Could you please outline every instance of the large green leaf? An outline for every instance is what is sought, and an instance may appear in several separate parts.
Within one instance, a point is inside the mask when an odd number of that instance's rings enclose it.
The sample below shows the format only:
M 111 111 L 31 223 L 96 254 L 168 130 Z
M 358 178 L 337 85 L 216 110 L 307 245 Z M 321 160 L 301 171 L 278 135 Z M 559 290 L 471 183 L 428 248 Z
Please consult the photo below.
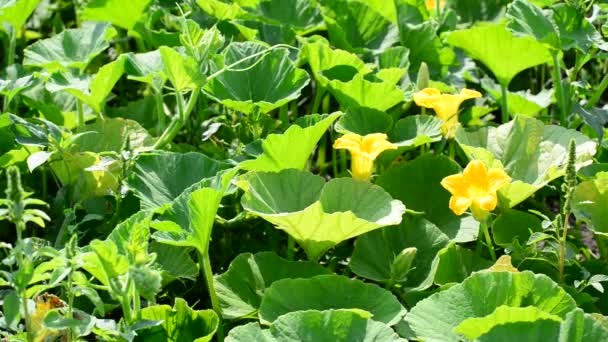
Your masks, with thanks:
M 597 318 L 596 314 L 590 314 L 584 313 L 582 309 L 579 308 L 567 314 L 561 325 L 560 334 L 560 341 L 575 342 L 598 341 L 608 340 L 608 328 L 606 325 L 604 315 Z
M 508 28 L 517 34 L 531 36 L 550 47 L 556 50 L 567 50 L 575 48 L 584 53 L 588 53 L 592 48 L 597 47 L 608 52 L 608 43 L 604 41 L 601 35 L 587 19 L 584 12 L 568 4 L 559 4 L 552 7 L 549 14 L 528 1 L 524 0 L 516 0 L 509 5 L 507 13 L 509 20 Z
M 159 152 L 139 154 L 134 167 L 133 173 L 127 180 L 128 185 L 142 201 L 142 208 L 156 208 L 171 203 L 187 188 L 203 179 L 215 176 L 219 171 L 227 169 L 229 165 L 209 158 L 202 154 L 193 152 L 187 153 Z
M 573 210 L 578 219 L 588 222 L 596 234 L 608 235 L 608 202 L 608 172 L 601 172 L 597 174 L 595 179 L 590 180 L 580 183 L 575 189 L 572 200 Z
M 109 47 L 108 41 L 115 33 L 113 29 L 108 29 L 109 24 L 104 23 L 86 25 L 80 28 L 66 30 L 58 34 L 44 40 L 40 40 L 23 50 L 25 56 L 22 65 L 44 67 L 51 70 L 59 69 L 76 68 L 83 70 L 93 58 Z
M 164 73 L 164 63 L 159 50 L 155 50 L 149 52 L 136 54 L 132 53 L 126 54 L 127 63 L 125 65 L 125 71 L 129 78 L 134 80 L 152 85 L 158 90 L 160 90 L 165 81 L 166 77 Z
M 205 342 L 211 341 L 218 327 L 219 319 L 213 310 L 194 310 L 189 307 L 185 300 L 179 298 L 175 298 L 175 303 L 173 308 L 168 305 L 156 305 L 143 308 L 140 313 L 142 320 L 159 321 L 161 324 L 138 330 L 135 341 L 182 341 Z
M 492 266 L 492 262 L 481 257 L 479 253 L 474 252 L 453 242 L 438 252 L 437 257 L 432 266 L 433 282 L 438 285 L 443 285 L 462 282 L 474 272 L 482 270 Z
M 104 22 L 109 22 L 117 26 L 128 30 L 132 30 L 137 22 L 142 20 L 146 13 L 146 9 L 151 1 L 151 0 L 129 0 L 129 6 L 124 6 L 124 2 L 121 0 L 95 0 L 88 3 L 86 7 L 82 11 L 81 17 L 85 20 Z
M 371 50 L 371 51 L 380 52 L 388 48 L 398 41 L 398 30 L 395 24 L 381 14 L 363 1 L 331 0 L 322 0 L 322 13 L 329 32 L 330 39 L 335 46 L 348 51 L 360 53 Z
M 359 73 L 345 80 L 335 79 L 330 80 L 328 84 L 330 92 L 336 97 L 342 109 L 346 110 L 355 107 L 365 107 L 374 109 L 380 111 L 385 111 L 404 101 L 405 99 L 405 94 L 397 85 L 406 72 L 406 69 L 393 68 L 382 70 L 383 76 L 387 76 L 387 80 L 380 79 L 378 74 L 374 75 L 375 80 L 369 80 L 366 74 Z
M 531 37 L 517 37 L 507 29 L 505 23 L 493 24 L 478 24 L 472 28 L 454 31 L 446 34 L 446 41 L 450 44 L 462 49 L 471 57 L 481 62 L 490 69 L 500 84 L 507 86 L 514 77 L 520 72 L 531 67 L 551 61 L 551 56 L 546 47 Z M 510 63 L 504 63 L 506 59 Z
M 353 107 L 348 109 L 343 117 L 338 122 L 335 126 L 334 129 L 342 134 L 353 133 L 363 136 L 375 133 L 387 133 L 393 125 L 393 120 L 391 116 L 384 112 L 369 108 L 363 107 Z
M 263 113 L 271 111 L 299 97 L 301 91 L 309 82 L 308 74 L 304 70 L 296 68 L 289 58 L 289 51 L 285 49 L 274 49 L 257 58 L 252 58 L 239 64 L 232 69 L 225 71 L 209 81 L 204 90 L 207 95 L 226 106 L 247 113 L 251 113 L 258 110 Z M 250 42 L 232 43 L 223 51 L 224 65 L 227 66 L 245 58 L 264 51 L 268 48 L 260 43 Z M 221 67 L 216 65 L 211 72 L 217 72 Z
M 474 274 L 463 282 L 446 290 L 432 295 L 416 304 L 406 316 L 405 320 L 418 338 L 428 341 L 461 341 L 460 336 L 452 330 L 467 319 L 486 316 L 492 313 L 500 306 L 522 307 L 533 306 L 546 313 L 564 318 L 568 312 L 576 309 L 576 303 L 562 288 L 545 275 L 537 275 L 527 271 L 514 273 L 510 272 L 482 272 Z
M 570 140 L 575 138 L 577 157 L 576 169 L 589 164 L 596 151 L 596 143 L 577 131 L 554 125 L 545 125 L 540 121 L 530 117 L 518 116 L 512 121 L 497 127 L 485 127 L 475 131 L 457 130 L 456 139 L 469 158 L 483 160 L 489 166 L 495 165 L 504 167 L 508 175 L 513 179 L 513 183 L 501 189 L 499 193 L 502 205 L 513 207 L 553 180 L 564 175 L 567 155 L 567 147 Z
M 190 90 L 202 87 L 205 83 L 205 77 L 201 72 L 196 62 L 192 57 L 182 54 L 175 50 L 175 49 L 163 46 L 159 49 L 164 69 L 164 73 L 171 82 L 173 86 L 177 91 Z
M 238 255 L 231 263 L 226 272 L 214 278 L 214 287 L 219 297 L 222 314 L 225 318 L 232 319 L 250 315 L 258 310 L 263 296 L 267 288 L 271 286 L 277 280 L 289 278 L 307 278 L 322 274 L 326 274 L 330 272 L 316 263 L 307 261 L 288 261 L 271 252 L 265 252 L 254 254 L 246 253 Z
M 350 264 L 352 271 L 359 276 L 379 282 L 385 282 L 390 281 L 402 283 L 407 287 L 417 287 L 428 277 L 431 270 L 431 265 L 436 256 L 438 251 L 448 244 L 449 238 L 444 234 L 432 223 L 421 217 L 407 214 L 400 225 L 396 227 L 387 227 L 373 231 L 359 237 L 356 241 Z M 411 247 L 417 248 L 417 253 L 409 271 L 406 275 L 405 281 L 396 278 L 394 265 L 399 254 L 405 249 Z
M 305 168 L 307 162 L 311 154 L 315 149 L 318 142 L 335 120 L 342 115 L 340 113 L 334 113 L 323 118 L 312 126 L 304 127 L 295 124 L 290 127 L 282 134 L 271 134 L 266 137 L 262 143 L 263 153 L 255 159 L 241 162 L 240 167 L 246 170 L 255 171 L 266 171 L 277 172 L 286 169 L 292 168 L 301 170 Z M 304 120 L 309 117 L 303 117 Z
M 40 1 L 41 0 L 15 0 L 11 5 L 4 7 L 0 8 L 0 23 L 7 22 L 11 24 L 16 34 L 20 35 L 22 31 L 22 28 L 26 22 L 29 16 L 33 13 Z
M 529 90 L 525 91 L 511 92 L 507 92 L 507 100 L 509 111 L 512 116 L 518 115 L 536 116 L 554 102 L 554 92 L 551 90 L 542 89 L 538 94 L 532 94 Z M 497 103 L 501 103 L 502 99 L 502 94 L 499 86 L 493 82 L 488 78 L 482 79 L 482 87 L 494 98 Z
M 13 64 L 5 69 L 0 76 L 0 93 L 7 98 L 6 103 L 10 103 L 14 97 L 23 91 L 35 85 L 37 81 L 32 74 L 24 70 L 24 68 L 19 64 Z
M 319 28 L 323 23 L 323 19 L 317 3 L 310 0 L 264 0 L 259 3 L 258 7 L 262 20 L 266 20 L 270 22 L 292 27 L 298 32 L 302 33 Z
M 516 238 L 521 245 L 525 244 L 532 233 L 542 231 L 542 226 L 540 218 L 532 214 L 526 212 L 509 209 L 501 213 L 494 221 L 492 226 L 492 230 L 495 244 L 505 247 L 512 245 Z
M 64 72 L 60 72 L 53 74 L 46 85 L 47 89 L 51 92 L 64 91 L 76 97 L 81 101 L 85 103 L 97 113 L 103 113 L 106 99 L 124 72 L 125 58 L 119 57 L 118 59 L 101 67 L 95 75 L 91 76 L 82 74 L 72 71 Z
M 386 171 L 378 177 L 377 184 L 381 186 L 395 198 L 403 202 L 409 209 L 424 212 L 426 218 L 434 224 L 451 239 L 461 242 L 467 242 L 476 240 L 478 231 L 478 223 L 470 216 L 458 217 L 449 208 L 450 193 L 440 185 L 441 180 L 447 176 L 461 172 L 460 166 L 453 161 L 446 157 L 429 154 L 425 154 L 411 162 L 397 166 Z
M 251 172 L 243 176 L 240 186 L 246 191 L 241 201 L 244 208 L 276 225 L 278 229 L 284 230 L 302 246 L 311 260 L 317 260 L 329 249 L 341 242 L 383 226 L 398 224 L 405 209 L 400 201 L 394 200 L 380 187 L 361 181 L 345 178 L 331 180 L 327 183 L 320 177 L 307 172 L 293 169 L 289 169 L 276 173 Z M 294 197 L 294 193 L 301 195 Z
M 329 46 L 329 42 L 321 40 L 306 43 L 302 49 L 300 58 L 308 63 L 311 69 L 317 83 L 323 88 L 327 87 L 330 80 L 333 79 L 347 80 L 352 78 L 356 73 L 369 74 L 371 70 L 357 55 L 343 50 L 333 49 Z
M 257 323 L 242 325 L 232 329 L 227 337 L 226 342 L 248 342 L 252 341 L 261 342 L 394 342 L 405 341 L 397 336 L 391 328 L 384 324 L 370 319 L 353 310 L 331 310 L 323 311 L 309 310 L 288 313 L 280 317 L 271 325 L 270 329 L 265 330 Z
M 395 125 L 394 130 L 392 135 L 396 145 L 400 147 L 407 147 L 412 148 L 442 140 L 443 135 L 441 128 L 443 121 L 435 116 L 427 115 L 413 115 L 399 120 Z
M 271 323 L 281 316 L 291 312 L 307 310 L 356 309 L 366 311 L 373 315 L 372 319 L 389 325 L 393 325 L 400 321 L 406 310 L 392 293 L 375 285 L 337 275 L 321 275 L 306 279 L 284 279 L 274 282 L 266 291 L 263 297 L 259 314 L 262 323 Z
M 477 317 L 466 319 L 455 328 L 454 332 L 462 334 L 469 339 L 474 340 L 486 333 L 498 325 L 502 325 L 507 323 L 526 322 L 536 322 L 540 320 L 550 320 L 558 323 L 562 321 L 560 317 L 541 310 L 533 306 L 523 307 L 498 306 L 495 311 L 488 315 L 483 317 Z
M 119 152 L 127 150 L 134 150 L 145 147 L 149 147 L 153 144 L 153 140 L 149 133 L 135 121 L 119 118 L 106 118 L 108 119 L 96 121 L 95 123 L 85 125 L 82 131 L 88 133 L 79 136 L 74 140 L 74 144 L 78 146 L 78 151 L 105 152 L 110 151 Z

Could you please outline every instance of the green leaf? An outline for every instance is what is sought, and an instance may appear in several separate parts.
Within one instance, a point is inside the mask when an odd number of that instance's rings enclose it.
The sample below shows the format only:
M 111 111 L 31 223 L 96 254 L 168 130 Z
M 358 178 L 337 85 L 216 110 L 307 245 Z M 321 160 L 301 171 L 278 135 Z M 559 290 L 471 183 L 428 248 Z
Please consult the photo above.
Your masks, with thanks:
M 170 215 L 165 215 L 161 217 L 172 221 L 161 221 L 159 225 L 153 227 L 162 231 L 154 233 L 154 238 L 160 242 L 177 246 L 193 247 L 202 255 L 207 255 L 211 233 L 217 210 L 224 195 L 233 178 L 239 169 L 235 168 L 220 173 L 215 177 L 194 185 L 186 190 L 173 202 L 173 206 L 170 209 Z
M 439 141 L 443 138 L 441 127 L 443 125 L 443 121 L 434 116 L 428 115 L 413 115 L 399 120 L 395 125 L 393 133 L 395 144 L 400 147 L 405 147 L 414 148 L 426 144 Z
M 608 172 L 602 172 L 597 175 L 595 179 L 585 181 L 577 185 L 573 194 L 572 203 L 573 211 L 577 218 L 590 224 L 590 228 L 596 233 L 604 235 L 608 235 L 608 212 L 606 209 L 608 205 Z
M 602 341 L 608 339 L 608 329 L 605 323 L 605 317 L 596 318 L 595 314 L 585 314 L 581 308 L 574 310 L 567 314 L 561 325 L 560 334 L 560 341 L 576 342 L 597 341 Z
M 257 58 L 252 58 L 241 63 L 231 69 L 226 70 L 208 82 L 204 90 L 208 96 L 228 107 L 249 114 L 255 111 L 267 113 L 299 97 L 301 91 L 309 82 L 308 74 L 304 70 L 296 68 L 289 58 L 289 51 L 285 49 L 273 49 Z M 231 43 L 223 53 L 225 67 L 245 58 L 268 49 L 264 44 L 252 42 L 244 42 L 242 43 Z M 211 71 L 218 72 L 223 66 L 215 65 Z
M 554 94 L 553 90 L 542 89 L 538 94 L 532 94 L 530 90 L 515 92 L 507 92 L 507 102 L 509 110 L 512 116 L 518 115 L 535 116 L 540 115 L 540 112 L 550 106 L 554 101 Z M 501 103 L 502 99 L 502 94 L 499 86 L 493 83 L 490 79 L 484 78 L 482 81 L 482 87 L 495 99 L 496 103 Z
M 219 319 L 213 310 L 193 310 L 187 305 L 186 301 L 180 298 L 175 298 L 175 303 L 173 309 L 168 305 L 158 305 L 146 307 L 141 310 L 141 319 L 163 322 L 159 325 L 138 330 L 135 341 L 149 341 L 158 342 L 171 340 L 180 341 L 206 342 L 211 341 L 218 327 Z
M 492 227 L 492 231 L 495 243 L 500 246 L 505 247 L 511 246 L 516 238 L 520 244 L 524 244 L 534 232 L 542 232 L 542 226 L 540 218 L 532 214 L 526 212 L 510 209 L 501 213 L 494 221 Z
M 229 168 L 228 164 L 211 159 L 202 154 L 193 152 L 187 153 L 160 152 L 144 153 L 139 155 L 135 163 L 133 173 L 127 180 L 127 184 L 142 201 L 142 208 L 156 208 L 172 202 L 187 188 L 205 178 L 214 177 L 219 171 Z M 171 164 L 171 168 L 166 167 Z
M 34 78 L 34 75 L 25 71 L 23 67 L 19 64 L 14 64 L 6 68 L 0 77 L 0 93 L 7 97 L 6 103 L 10 103 L 14 97 L 23 91 L 37 84 L 38 80 Z
M 330 80 L 334 79 L 347 80 L 351 79 L 356 73 L 369 74 L 371 70 L 357 55 L 343 50 L 333 49 L 329 46 L 329 42 L 323 40 L 311 41 L 305 44 L 300 53 L 300 59 L 308 63 L 317 82 L 321 88 L 326 88 Z
M 592 158 L 596 152 L 596 143 L 577 131 L 554 125 L 545 125 L 540 121 L 533 118 L 518 115 L 514 120 L 498 127 L 485 127 L 475 131 L 458 130 L 455 138 L 470 159 L 481 159 L 489 166 L 504 166 L 506 172 L 514 180 L 511 184 L 502 188 L 499 193 L 501 204 L 507 207 L 512 207 L 524 200 L 553 180 L 564 175 L 567 155 L 567 147 L 570 139 L 575 139 L 577 156 L 576 169 L 580 168 L 591 163 Z
M 495 311 L 488 315 L 483 317 L 478 317 L 466 319 L 455 328 L 454 332 L 462 334 L 468 339 L 475 340 L 497 326 L 508 323 L 527 322 L 537 322 L 540 320 L 550 320 L 556 322 L 562 322 L 560 317 L 543 311 L 533 306 L 525 307 L 521 307 L 499 306 Z
M 604 135 L 604 128 L 608 122 L 608 109 L 592 108 L 589 109 L 584 107 L 577 103 L 575 103 L 572 110 L 575 113 L 579 114 L 586 124 L 592 127 L 597 134 L 598 138 L 600 144 L 602 144 Z
M 125 70 L 129 78 L 137 81 L 146 83 L 156 88 L 159 92 L 166 79 L 166 75 L 164 73 L 165 66 L 159 49 L 145 53 L 129 53 L 125 55 L 127 61 L 125 65 Z M 168 55 L 172 55 L 170 51 Z
M 392 69 L 383 69 L 384 76 L 389 76 L 390 80 L 382 80 L 375 74 L 376 80 L 372 81 L 367 79 L 369 77 L 361 73 L 356 74 L 350 79 L 343 81 L 339 79 L 333 79 L 328 83 L 329 91 L 336 97 L 342 109 L 347 110 L 353 107 L 365 107 L 381 111 L 385 111 L 404 101 L 405 97 L 404 92 L 396 86 L 407 70 L 394 68 Z
M 92 108 L 95 112 L 99 113 L 103 112 L 106 99 L 114 86 L 118 81 L 124 72 L 125 58 L 119 57 L 116 61 L 106 64 L 99 69 L 97 74 L 92 76 L 77 74 L 71 72 L 63 73 L 56 73 L 51 76 L 46 86 L 50 92 L 61 91 L 65 91 L 78 98 Z
M 91 60 L 109 47 L 108 41 L 115 33 L 114 29 L 109 29 L 109 24 L 105 23 L 89 24 L 77 29 L 69 29 L 44 40 L 40 40 L 26 48 L 24 51 L 25 56 L 23 62 L 23 66 L 33 66 L 44 67 L 52 71 L 57 69 L 64 70 L 68 68 L 75 68 L 84 70 Z
M 110 240 L 103 241 L 97 240 L 93 240 L 90 245 L 92 251 L 80 255 L 83 270 L 84 269 L 92 275 L 104 285 L 109 286 L 111 281 L 115 279 L 119 276 L 127 273 L 129 269 L 129 262 L 126 256 L 119 254 L 116 244 Z
M 120 118 L 107 118 L 102 121 L 95 121 L 94 123 L 85 125 L 82 131 L 87 133 L 76 138 L 73 143 L 79 151 L 104 152 L 115 151 L 113 152 L 131 151 L 146 147 L 153 145 L 153 139 L 145 129 L 136 121 Z
M 478 254 L 453 242 L 438 252 L 436 264 L 432 266 L 434 273 L 434 283 L 438 285 L 444 285 L 452 283 L 457 283 L 461 282 L 470 276 L 473 272 L 483 270 L 493 265 L 492 261 L 483 258 Z
M 405 320 L 418 338 L 428 341 L 461 341 L 459 336 L 452 329 L 468 319 L 487 316 L 496 310 L 499 306 L 522 307 L 533 306 L 546 313 L 564 318 L 566 314 L 576 308 L 576 303 L 562 288 L 546 276 L 527 271 L 518 273 L 506 272 L 482 272 L 474 274 L 463 282 L 448 289 L 434 294 L 416 304 L 406 316 Z
M 389 325 L 393 325 L 400 321 L 406 311 L 393 294 L 375 285 L 337 275 L 321 275 L 306 279 L 283 279 L 275 282 L 265 291 L 259 311 L 261 323 L 269 324 L 277 320 L 281 316 L 291 312 L 307 310 L 350 309 L 357 309 L 366 311 L 372 314 L 372 319 Z
M 461 172 L 460 166 L 447 157 L 430 154 L 426 154 L 412 161 L 389 169 L 379 176 L 376 183 L 390 193 L 392 197 L 401 201 L 411 210 L 424 212 L 426 218 L 437 226 L 444 234 L 458 242 L 476 241 L 478 230 L 478 223 L 470 216 L 457 217 L 449 208 L 450 193 L 440 185 L 441 180 L 447 176 Z
M 330 273 L 326 269 L 316 263 L 307 261 L 288 261 L 278 256 L 273 252 L 263 252 L 255 254 L 247 253 L 241 254 L 234 258 L 226 272 L 214 278 L 214 287 L 219 297 L 222 314 L 225 318 L 232 319 L 250 315 L 258 310 L 263 296 L 267 288 L 271 286 L 275 281 L 288 278 L 309 278 L 317 275 Z
M 507 30 L 505 23 L 495 24 L 489 24 L 481 23 L 472 28 L 454 31 L 446 34 L 446 43 L 462 49 L 472 58 L 478 60 L 490 69 L 500 84 L 507 86 L 514 77 L 522 71 L 537 65 L 551 62 L 551 55 L 546 47 L 531 37 L 517 37 Z M 509 59 L 509 63 L 503 62 Z
M 260 2 L 257 9 L 261 15 L 260 19 L 272 23 L 293 27 L 299 33 L 306 33 L 322 26 L 323 22 L 317 3 L 310 0 L 265 0 Z
M 401 282 L 407 287 L 418 287 L 431 274 L 431 265 L 436 256 L 438 251 L 448 244 L 449 238 L 444 234 L 432 223 L 418 216 L 406 214 L 398 227 L 387 227 L 364 234 L 356 240 L 355 246 L 349 266 L 354 273 L 361 277 L 380 282 L 386 282 L 392 279 Z M 407 273 L 405 280 L 399 279 L 394 279 L 392 268 L 398 255 L 405 249 L 411 247 L 417 248 L 417 252 L 413 262 L 411 270 Z M 428 284 L 422 287 L 427 287 L 432 284 Z
M 509 19 L 508 28 L 518 35 L 527 35 L 532 37 L 556 50 L 568 50 L 575 48 L 585 54 L 589 53 L 592 48 L 596 47 L 604 51 L 608 51 L 608 44 L 603 39 L 601 35 L 587 19 L 584 12 L 574 7 L 567 4 L 559 4 L 552 6 L 549 14 L 527 1 L 521 0 L 517 0 L 510 4 L 506 14 Z
M 239 186 L 245 189 L 245 194 L 242 198 L 242 204 L 245 209 L 276 225 L 278 229 L 284 230 L 302 246 L 311 260 L 317 260 L 329 249 L 341 242 L 386 225 L 398 224 L 405 209 L 401 202 L 393 200 L 382 188 L 368 183 L 347 178 L 335 179 L 327 183 L 320 177 L 304 171 L 288 169 L 277 173 L 251 172 L 243 176 Z M 294 198 L 294 193 L 302 194 Z
M 334 128 L 337 132 L 344 134 L 349 133 L 354 133 L 363 136 L 375 133 L 387 133 L 393 125 L 393 120 L 390 115 L 382 111 L 364 107 L 351 107 L 346 112 L 344 116 L 337 123 Z
M 180 53 L 172 48 L 163 46 L 159 49 L 164 68 L 164 73 L 171 82 L 176 91 L 180 92 L 186 90 L 192 90 L 201 87 L 205 84 L 205 77 L 200 70 L 195 60 L 191 57 Z
M 190 255 L 193 249 L 176 246 L 160 243 L 154 241 L 150 243 L 150 253 L 154 253 L 157 255 L 156 262 L 166 274 L 172 277 L 189 279 L 194 281 L 198 275 L 199 271 L 197 264 L 193 261 Z
M 344 342 L 358 341 L 365 342 L 393 342 L 406 341 L 399 338 L 391 328 L 386 325 L 363 316 L 359 313 L 352 310 L 331 310 L 324 311 L 308 310 L 288 313 L 278 318 L 268 330 L 263 330 L 257 322 L 239 326 L 231 330 L 225 342 L 248 342 L 252 341 L 263 342 Z
M 247 160 L 240 163 L 240 168 L 251 171 L 260 171 L 277 172 L 282 170 L 291 168 L 303 170 L 310 156 L 315 149 L 318 142 L 335 120 L 343 114 L 340 113 L 334 113 L 330 115 L 319 116 L 320 120 L 313 125 L 306 127 L 302 127 L 298 125 L 291 125 L 283 134 L 271 134 L 266 137 L 262 143 L 263 153 L 255 159 L 251 160 Z M 306 120 L 307 116 L 300 119 Z M 317 118 L 316 115 L 310 118 Z
M 418 70 L 422 62 L 425 62 L 430 68 L 434 75 L 439 75 L 443 65 L 447 65 L 451 64 L 455 58 L 454 53 L 449 48 L 445 48 L 442 42 L 437 35 L 438 27 L 436 24 L 430 21 L 425 21 L 420 18 L 414 19 L 408 7 L 412 5 L 402 5 L 398 7 L 400 37 L 401 45 L 405 47 L 409 50 L 409 54 L 410 70 Z
M 369 5 L 362 1 L 330 0 L 322 0 L 322 12 L 329 34 L 330 40 L 338 48 L 357 53 L 364 53 L 368 51 L 380 52 L 394 45 L 398 40 L 398 30 L 395 24 L 381 14 Z
M 16 330 L 19 322 L 21 318 L 21 300 L 18 295 L 15 291 L 12 290 L 3 296 L 3 306 L 2 304 L 4 323 L 8 328 Z M 10 284 L 6 284 L 7 286 Z
M 11 4 L 9 1 L 9 6 L 0 8 L 0 23 L 7 22 L 12 25 L 14 30 L 17 35 L 21 35 L 22 29 L 30 15 L 33 13 L 40 1 L 41 0 L 16 0 Z
M 114 25 L 125 29 L 128 31 L 132 30 L 137 22 L 145 18 L 146 10 L 151 0 L 135 0 L 129 1 L 129 6 L 124 6 L 124 2 L 121 0 L 95 0 L 88 3 L 86 7 L 82 11 L 81 15 L 83 20 L 87 20 L 103 22 L 109 22 Z

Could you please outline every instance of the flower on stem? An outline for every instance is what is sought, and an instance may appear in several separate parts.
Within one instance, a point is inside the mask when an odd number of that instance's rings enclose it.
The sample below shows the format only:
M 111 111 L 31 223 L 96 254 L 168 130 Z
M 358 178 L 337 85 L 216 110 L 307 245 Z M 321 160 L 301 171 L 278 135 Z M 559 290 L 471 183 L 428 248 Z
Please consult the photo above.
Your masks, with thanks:
M 425 0 L 426 7 L 428 10 L 432 10 L 436 9 L 436 0 Z M 440 3 L 440 8 L 443 8 L 445 5 L 447 1 L 448 0 L 441 0 Z
M 484 163 L 478 160 L 472 160 L 466 167 L 463 173 L 445 177 L 440 184 L 452 194 L 449 204 L 450 209 L 457 215 L 461 215 L 470 207 L 474 217 L 479 221 L 485 221 L 489 212 L 495 209 L 497 205 L 497 191 L 502 187 L 510 183 L 513 180 L 507 175 L 503 169 L 495 168 L 487 169 Z
M 351 166 L 353 178 L 360 180 L 368 181 L 371 177 L 373 171 L 374 161 L 380 154 L 386 150 L 392 150 L 397 149 L 397 145 L 390 143 L 387 139 L 387 135 L 379 133 L 373 134 L 369 134 L 363 137 L 357 134 L 349 133 L 337 139 L 332 147 L 335 149 L 346 149 L 352 154 L 352 164 Z
M 414 94 L 414 101 L 419 107 L 432 108 L 440 119 L 444 121 L 442 128 L 443 134 L 448 137 L 453 137 L 455 132 L 455 126 L 458 122 L 458 111 L 462 102 L 469 99 L 482 97 L 481 93 L 473 90 L 466 89 L 462 89 L 459 94 L 442 94 L 441 91 L 435 88 L 426 88 Z

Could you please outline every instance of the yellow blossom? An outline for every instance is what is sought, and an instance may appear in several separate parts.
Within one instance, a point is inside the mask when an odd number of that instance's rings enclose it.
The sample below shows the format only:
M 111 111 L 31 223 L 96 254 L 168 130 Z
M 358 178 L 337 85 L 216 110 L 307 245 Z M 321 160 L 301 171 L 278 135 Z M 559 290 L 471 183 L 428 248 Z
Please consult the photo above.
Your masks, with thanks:
M 425 1 L 426 5 L 426 8 L 429 10 L 434 10 L 436 7 L 436 0 L 427 0 Z M 441 0 L 440 4 L 440 8 L 443 8 L 445 5 L 447 1 L 448 0 Z
M 481 221 L 486 219 L 488 213 L 496 208 L 497 204 L 497 191 L 502 187 L 510 183 L 512 179 L 507 175 L 503 169 L 495 168 L 487 169 L 484 163 L 478 160 L 473 160 L 468 164 L 463 173 L 445 177 L 440 184 L 452 194 L 449 204 L 450 209 L 457 215 L 462 215 L 470 206 L 474 217 Z
M 414 101 L 419 107 L 432 108 L 440 119 L 444 121 L 442 128 L 442 133 L 448 137 L 453 137 L 455 132 L 454 127 L 458 122 L 458 113 L 459 107 L 463 101 L 474 98 L 478 98 L 482 96 L 479 92 L 467 89 L 462 89 L 460 94 L 442 94 L 441 91 L 435 88 L 426 88 L 414 94 Z
M 352 154 L 352 164 L 351 166 L 353 178 L 366 181 L 370 179 L 373 171 L 374 160 L 384 151 L 397 149 L 397 146 L 389 142 L 386 134 L 370 134 L 363 137 L 357 134 L 349 133 L 337 139 L 332 147 L 335 149 L 347 149 Z

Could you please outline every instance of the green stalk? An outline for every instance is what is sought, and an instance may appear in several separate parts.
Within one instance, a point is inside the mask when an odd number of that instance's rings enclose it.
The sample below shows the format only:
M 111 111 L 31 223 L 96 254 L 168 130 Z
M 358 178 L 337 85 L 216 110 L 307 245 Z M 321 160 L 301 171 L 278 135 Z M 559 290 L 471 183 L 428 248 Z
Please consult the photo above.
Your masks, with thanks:
M 568 226 L 567 217 L 565 217 L 563 225 L 562 234 L 559 238 L 560 247 L 559 254 L 558 268 L 559 272 L 560 280 L 562 283 L 564 280 L 564 276 L 565 260 L 567 248 L 566 246 L 567 244 L 567 240 Z
M 79 98 L 77 101 L 77 116 L 78 114 L 77 120 L 77 124 L 79 129 L 82 129 L 84 125 L 84 112 L 82 102 Z
M 559 110 L 559 117 L 560 125 L 567 128 L 567 118 L 565 98 L 561 80 L 561 69 L 559 57 L 557 53 L 553 53 L 552 57 L 554 63 L 552 76 L 557 98 Z
M 291 235 L 288 235 L 287 257 L 287 258 L 289 261 L 293 261 L 294 259 L 295 240 Z
M 589 109 L 593 107 L 597 104 L 608 87 L 608 74 L 605 74 L 601 82 L 600 83 L 597 87 L 591 98 L 588 102 L 585 107 Z
M 157 134 L 164 131 L 166 127 L 166 120 L 164 111 L 163 106 L 163 100 L 161 91 L 154 89 L 154 96 L 155 102 L 158 121 L 157 122 L 157 129 L 158 133 Z
M 201 88 L 195 88 L 190 98 L 185 110 L 181 109 L 182 112 L 175 116 L 167 129 L 163 133 L 159 139 L 155 144 L 153 148 L 156 149 L 160 149 L 172 141 L 182 128 L 185 121 L 186 121 L 194 107 L 198 98 Z M 179 101 L 178 99 L 178 108 L 180 108 Z M 183 103 L 181 107 L 183 108 Z
M 14 28 L 10 29 L 8 33 L 9 37 L 9 44 L 7 56 L 7 67 L 13 64 L 14 64 L 15 55 L 16 43 L 16 34 Z M 9 111 L 9 98 L 8 96 L 4 96 L 3 104 L 3 108 L 5 112 Z
M 289 104 L 284 104 L 286 105 L 281 106 L 279 110 L 279 119 L 281 122 L 281 126 L 284 127 L 288 127 L 289 125 Z
M 480 222 L 480 228 L 483 232 L 487 247 L 493 261 L 496 261 L 496 256 L 495 251 L 491 237 L 489 233 L 488 224 L 487 220 L 482 221 L 484 222 Z
M 213 284 L 213 275 L 209 256 L 208 251 L 205 256 L 199 252 L 199 261 L 205 280 L 209 293 L 213 310 L 218 314 L 219 321 L 217 333 L 218 342 L 222 342 L 224 339 L 224 331 L 222 315 L 221 309 L 219 304 L 219 300 L 215 291 Z
M 508 105 L 508 92 L 507 85 L 505 85 L 501 83 L 501 102 L 502 118 L 502 122 L 506 124 L 509 120 Z
M 318 87 L 316 90 L 312 106 L 309 114 L 314 114 L 318 113 L 319 108 L 323 99 L 323 97 L 325 94 L 325 89 L 319 85 L 317 85 Z

